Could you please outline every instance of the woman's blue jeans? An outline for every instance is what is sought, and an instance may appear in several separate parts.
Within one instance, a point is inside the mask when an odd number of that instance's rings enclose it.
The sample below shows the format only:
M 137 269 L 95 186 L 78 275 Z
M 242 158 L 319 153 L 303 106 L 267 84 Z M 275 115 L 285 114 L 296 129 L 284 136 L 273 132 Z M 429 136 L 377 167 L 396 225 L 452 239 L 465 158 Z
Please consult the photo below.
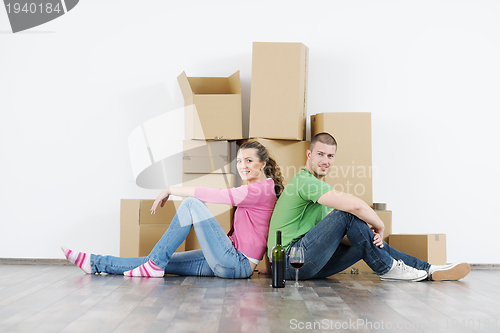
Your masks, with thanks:
M 430 264 L 392 248 L 385 241 L 382 249 L 373 244 L 374 235 L 368 224 L 351 214 L 337 210 L 333 210 L 304 236 L 293 244 L 289 248 L 295 244 L 299 244 L 304 247 L 305 263 L 299 271 L 299 279 L 307 279 L 324 278 L 340 272 L 346 269 L 362 259 L 377 275 L 383 275 L 391 269 L 393 260 L 402 260 L 407 265 L 422 270 L 428 271 Z M 295 280 L 295 270 L 290 264 L 287 255 L 287 279 Z M 339 243 L 346 234 L 352 246 Z
M 126 271 L 134 269 L 150 260 L 169 274 L 203 276 L 216 276 L 224 278 L 247 278 L 253 274 L 248 260 L 239 250 L 235 249 L 231 241 L 205 204 L 196 198 L 188 197 L 181 204 L 167 230 L 147 257 L 125 258 L 111 256 L 91 255 L 91 263 L 92 273 L 122 274 Z M 201 250 L 197 250 L 174 253 L 186 238 L 192 226 L 194 228 Z

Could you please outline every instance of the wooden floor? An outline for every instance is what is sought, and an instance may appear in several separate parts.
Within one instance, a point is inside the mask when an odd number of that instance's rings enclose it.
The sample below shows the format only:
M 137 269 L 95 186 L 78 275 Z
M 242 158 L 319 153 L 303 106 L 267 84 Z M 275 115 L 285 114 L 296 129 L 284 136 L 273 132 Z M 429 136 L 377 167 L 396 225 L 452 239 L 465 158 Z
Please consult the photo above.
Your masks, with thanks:
M 272 289 L 269 278 L 255 274 L 252 278 L 244 280 L 169 276 L 161 279 L 133 278 L 108 275 L 87 275 L 73 266 L 16 265 L 0 265 L 0 332 L 224 332 L 338 332 L 500 332 L 500 270 L 474 270 L 460 282 L 385 282 L 370 274 L 340 274 L 328 279 L 302 282 L 304 287 L 299 289 L 289 286 L 283 289 Z

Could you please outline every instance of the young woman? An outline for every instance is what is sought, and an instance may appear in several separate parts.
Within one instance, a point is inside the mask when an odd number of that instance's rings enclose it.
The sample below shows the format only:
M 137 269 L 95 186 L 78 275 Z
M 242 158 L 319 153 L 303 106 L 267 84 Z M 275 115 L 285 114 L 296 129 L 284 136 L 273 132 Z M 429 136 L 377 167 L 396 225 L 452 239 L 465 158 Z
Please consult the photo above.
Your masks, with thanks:
M 256 266 L 262 258 L 266 248 L 270 217 L 273 211 L 277 198 L 283 189 L 283 178 L 279 167 L 269 155 L 265 147 L 256 141 L 250 141 L 243 144 L 237 154 L 237 171 L 246 185 L 229 189 L 214 189 L 202 187 L 169 187 L 162 191 L 155 201 L 151 209 L 152 214 L 162 207 L 171 195 L 187 197 L 181 204 L 168 229 L 147 257 L 129 258 L 95 255 L 72 251 L 62 246 L 67 259 L 89 274 L 104 273 L 146 277 L 163 277 L 165 273 L 180 275 L 215 276 L 226 278 L 246 278 L 252 275 Z M 203 202 L 232 205 L 237 207 L 234 216 L 232 229 L 227 235 Z M 201 250 L 173 253 L 187 236 L 192 226 L 195 230 Z

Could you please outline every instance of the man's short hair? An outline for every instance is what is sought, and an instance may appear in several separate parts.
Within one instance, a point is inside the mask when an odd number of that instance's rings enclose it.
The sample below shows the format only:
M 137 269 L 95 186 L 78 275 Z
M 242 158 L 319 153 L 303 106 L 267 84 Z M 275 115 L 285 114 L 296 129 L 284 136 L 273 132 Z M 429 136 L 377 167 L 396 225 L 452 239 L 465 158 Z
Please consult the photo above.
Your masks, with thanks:
M 324 144 L 337 147 L 337 143 L 334 137 L 328 133 L 324 132 L 316 134 L 310 141 L 309 150 L 311 150 L 312 151 L 316 143 L 316 142 L 320 142 Z

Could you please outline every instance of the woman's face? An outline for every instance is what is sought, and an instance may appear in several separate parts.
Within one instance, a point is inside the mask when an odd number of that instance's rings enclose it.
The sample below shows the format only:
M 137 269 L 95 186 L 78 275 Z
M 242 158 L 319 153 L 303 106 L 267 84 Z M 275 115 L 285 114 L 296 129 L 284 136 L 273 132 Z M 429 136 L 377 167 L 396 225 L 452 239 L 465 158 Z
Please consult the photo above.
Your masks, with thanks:
M 257 150 L 252 148 L 247 149 L 240 149 L 237 156 L 237 169 L 242 180 L 250 184 L 251 183 L 265 179 L 265 175 L 263 170 L 266 164 L 266 163 L 260 161 L 257 155 Z

